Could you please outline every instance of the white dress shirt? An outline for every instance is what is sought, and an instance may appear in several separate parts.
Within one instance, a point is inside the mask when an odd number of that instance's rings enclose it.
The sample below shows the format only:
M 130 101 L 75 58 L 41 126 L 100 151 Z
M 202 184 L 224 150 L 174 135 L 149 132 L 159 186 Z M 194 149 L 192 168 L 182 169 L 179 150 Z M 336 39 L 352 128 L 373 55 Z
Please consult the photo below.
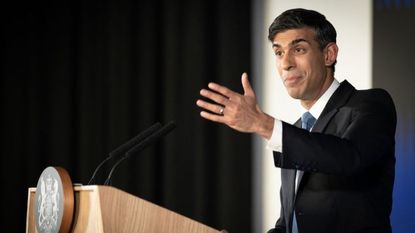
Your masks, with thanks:
M 335 78 L 332 83 L 328 89 L 325 92 L 309 110 L 305 109 L 304 107 L 300 105 L 302 110 L 302 114 L 308 111 L 312 114 L 315 119 L 318 119 L 326 105 L 329 100 L 340 84 Z M 282 121 L 277 119 L 275 119 L 274 123 L 273 132 L 271 138 L 268 140 L 267 147 L 268 148 L 274 151 L 280 152 L 284 152 L 282 150 L 282 135 L 283 131 L 282 126 Z

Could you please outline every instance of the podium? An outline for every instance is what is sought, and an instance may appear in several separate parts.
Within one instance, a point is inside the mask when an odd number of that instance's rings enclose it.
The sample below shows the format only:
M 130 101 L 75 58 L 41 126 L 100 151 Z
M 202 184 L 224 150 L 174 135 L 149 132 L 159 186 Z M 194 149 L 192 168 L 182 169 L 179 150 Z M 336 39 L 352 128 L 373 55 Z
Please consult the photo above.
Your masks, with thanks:
M 96 185 L 80 186 L 74 185 L 74 204 L 73 219 L 70 232 L 79 233 L 89 232 L 94 233 L 134 233 L 217 233 L 222 232 L 162 207 L 118 189 L 113 187 Z M 28 193 L 28 200 L 26 222 L 26 232 L 31 233 L 36 233 L 34 208 L 36 188 L 29 188 Z

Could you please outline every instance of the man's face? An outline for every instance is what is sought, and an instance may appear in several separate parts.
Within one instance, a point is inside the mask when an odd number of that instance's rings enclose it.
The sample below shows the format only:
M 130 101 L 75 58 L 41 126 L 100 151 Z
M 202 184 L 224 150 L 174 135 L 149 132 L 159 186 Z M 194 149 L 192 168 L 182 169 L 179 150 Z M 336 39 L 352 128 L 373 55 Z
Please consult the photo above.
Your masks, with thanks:
M 327 48 L 334 45 L 336 50 L 335 56 L 337 56 L 337 46 L 333 43 L 329 46 L 321 50 L 319 45 L 315 39 L 315 33 L 313 29 L 305 27 L 300 29 L 291 29 L 278 33 L 274 38 L 272 45 L 276 58 L 278 71 L 287 90 L 289 95 L 295 99 L 299 99 L 303 102 L 310 102 L 311 106 L 324 92 L 331 85 L 331 79 L 329 69 L 330 65 L 335 61 Z

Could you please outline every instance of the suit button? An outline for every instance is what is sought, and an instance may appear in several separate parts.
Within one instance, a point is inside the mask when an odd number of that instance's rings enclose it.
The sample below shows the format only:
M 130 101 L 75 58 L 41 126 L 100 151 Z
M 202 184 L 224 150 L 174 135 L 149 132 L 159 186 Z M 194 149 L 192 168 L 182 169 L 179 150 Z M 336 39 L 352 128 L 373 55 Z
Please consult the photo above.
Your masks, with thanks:
M 301 211 L 297 211 L 297 213 L 300 217 L 301 216 L 305 214 Z

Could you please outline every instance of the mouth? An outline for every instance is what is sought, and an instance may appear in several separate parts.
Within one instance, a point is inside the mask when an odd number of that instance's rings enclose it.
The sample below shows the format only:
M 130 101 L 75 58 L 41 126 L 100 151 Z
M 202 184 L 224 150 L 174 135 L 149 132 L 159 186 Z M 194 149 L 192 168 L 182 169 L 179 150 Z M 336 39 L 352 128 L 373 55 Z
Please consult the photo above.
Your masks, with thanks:
M 284 78 L 284 84 L 287 86 L 291 86 L 297 84 L 299 81 L 300 83 L 301 77 L 302 76 L 295 75 L 291 75 L 293 76 L 288 76 Z

